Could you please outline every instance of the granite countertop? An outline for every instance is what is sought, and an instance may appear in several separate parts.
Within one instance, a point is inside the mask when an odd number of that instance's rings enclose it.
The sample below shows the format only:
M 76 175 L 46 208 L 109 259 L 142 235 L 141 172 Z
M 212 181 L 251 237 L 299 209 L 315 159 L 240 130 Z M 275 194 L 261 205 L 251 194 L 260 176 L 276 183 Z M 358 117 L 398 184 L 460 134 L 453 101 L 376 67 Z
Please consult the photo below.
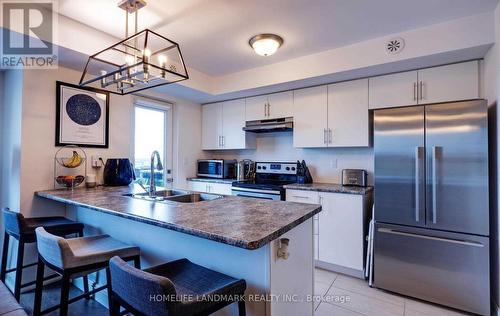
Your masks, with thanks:
M 363 187 L 351 186 L 345 186 L 340 184 L 326 183 L 312 183 L 308 184 L 291 184 L 283 186 L 286 189 L 290 189 L 312 191 L 326 192 L 337 193 L 356 194 L 365 195 L 370 193 L 374 190 L 372 186 Z
M 188 180 L 186 181 L 192 181 L 203 182 L 214 183 L 231 184 L 236 181 L 238 180 L 234 179 L 227 179 L 209 178 L 191 177 L 190 177 L 186 179 Z
M 225 196 L 220 199 L 195 203 L 156 202 L 124 196 L 125 194 L 145 192 L 137 186 L 132 185 L 123 187 L 100 187 L 92 189 L 80 188 L 73 190 L 52 190 L 35 192 L 37 196 L 72 205 L 85 207 L 90 209 L 165 228 L 251 250 L 260 248 L 313 216 L 321 211 L 321 205 L 306 204 L 282 201 L 272 201 L 232 196 Z

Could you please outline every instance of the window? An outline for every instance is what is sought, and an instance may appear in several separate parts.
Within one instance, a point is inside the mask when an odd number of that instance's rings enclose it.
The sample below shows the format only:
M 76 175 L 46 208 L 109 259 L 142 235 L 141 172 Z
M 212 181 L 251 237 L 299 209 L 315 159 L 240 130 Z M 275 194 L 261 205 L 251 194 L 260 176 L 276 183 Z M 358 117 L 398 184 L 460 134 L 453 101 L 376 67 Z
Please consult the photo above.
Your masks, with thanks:
M 151 176 L 150 164 L 152 152 L 156 150 L 159 152 L 161 160 L 163 166 L 163 170 L 155 170 L 154 175 L 157 186 L 168 187 L 172 180 L 172 172 L 171 168 L 172 164 L 172 128 L 171 105 L 147 100 L 139 99 L 135 101 L 134 126 L 135 133 L 134 142 L 134 166 L 137 179 L 147 185 Z

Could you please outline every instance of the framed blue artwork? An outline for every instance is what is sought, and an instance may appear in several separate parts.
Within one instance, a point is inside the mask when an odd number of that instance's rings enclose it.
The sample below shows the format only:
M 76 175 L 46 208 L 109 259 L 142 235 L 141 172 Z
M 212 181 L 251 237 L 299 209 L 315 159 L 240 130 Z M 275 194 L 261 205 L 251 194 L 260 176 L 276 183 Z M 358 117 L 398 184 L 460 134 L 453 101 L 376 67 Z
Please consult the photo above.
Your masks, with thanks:
M 75 145 L 83 147 L 109 148 L 109 92 L 104 91 L 92 88 L 82 88 L 77 85 L 56 81 L 56 88 L 56 146 Z

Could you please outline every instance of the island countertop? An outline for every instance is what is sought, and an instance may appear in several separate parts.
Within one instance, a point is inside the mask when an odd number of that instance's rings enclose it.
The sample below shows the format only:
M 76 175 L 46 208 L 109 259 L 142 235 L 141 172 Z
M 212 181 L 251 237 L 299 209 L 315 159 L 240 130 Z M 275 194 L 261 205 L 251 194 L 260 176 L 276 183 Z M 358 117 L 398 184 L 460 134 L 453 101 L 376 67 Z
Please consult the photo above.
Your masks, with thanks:
M 123 187 L 102 187 L 90 189 L 80 188 L 73 190 L 52 190 L 35 192 L 37 196 L 71 205 L 79 206 L 106 213 L 208 239 L 251 250 L 260 248 L 313 216 L 321 211 L 321 205 L 308 204 L 280 201 L 272 201 L 232 196 L 225 196 L 219 199 L 194 203 L 156 202 L 133 198 L 125 194 L 144 192 L 139 188 L 131 185 Z

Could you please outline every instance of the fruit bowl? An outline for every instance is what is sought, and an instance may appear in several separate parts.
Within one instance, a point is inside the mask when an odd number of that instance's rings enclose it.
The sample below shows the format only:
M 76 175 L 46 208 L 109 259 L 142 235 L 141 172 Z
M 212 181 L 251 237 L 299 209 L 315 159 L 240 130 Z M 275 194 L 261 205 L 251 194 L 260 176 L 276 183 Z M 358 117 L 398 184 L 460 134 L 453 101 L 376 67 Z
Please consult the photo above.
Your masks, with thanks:
M 86 178 L 82 175 L 79 175 L 75 176 L 59 176 L 55 179 L 58 184 L 67 188 L 73 188 L 81 184 L 85 179 Z
M 77 168 L 85 162 L 85 158 L 80 155 L 77 151 L 73 151 L 73 153 L 72 157 L 56 157 L 56 161 L 62 166 L 66 167 L 67 168 Z

